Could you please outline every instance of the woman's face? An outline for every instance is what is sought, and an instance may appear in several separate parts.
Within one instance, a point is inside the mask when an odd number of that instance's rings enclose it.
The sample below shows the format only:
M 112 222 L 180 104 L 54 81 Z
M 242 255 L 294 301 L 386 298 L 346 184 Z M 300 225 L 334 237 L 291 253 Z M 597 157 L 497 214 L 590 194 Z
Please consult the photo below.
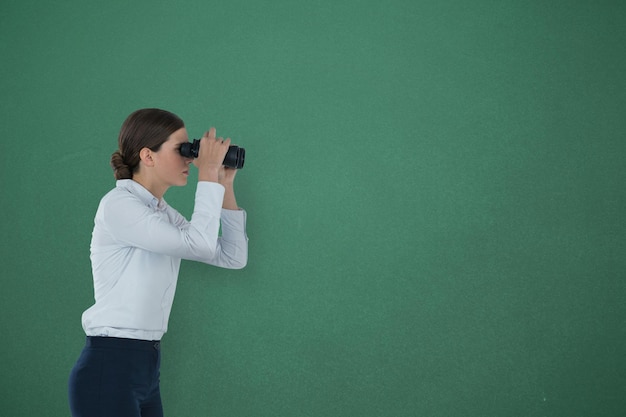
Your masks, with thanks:
M 183 186 L 187 184 L 187 180 L 189 173 L 189 166 L 193 159 L 184 157 L 180 154 L 180 146 L 184 143 L 188 142 L 188 135 L 185 128 L 181 128 L 170 135 L 167 141 L 163 143 L 159 151 L 153 153 L 154 165 L 156 169 L 155 173 L 162 185 L 166 187 L 173 186 Z

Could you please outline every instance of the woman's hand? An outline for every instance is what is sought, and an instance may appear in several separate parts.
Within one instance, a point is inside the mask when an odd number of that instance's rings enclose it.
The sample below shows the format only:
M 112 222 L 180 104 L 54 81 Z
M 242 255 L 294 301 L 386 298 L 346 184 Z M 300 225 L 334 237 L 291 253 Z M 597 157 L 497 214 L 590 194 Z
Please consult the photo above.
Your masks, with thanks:
M 224 166 L 222 166 L 219 171 L 218 176 L 218 182 L 226 187 L 230 186 L 232 187 L 236 175 L 238 170 L 237 169 Z
M 220 171 L 222 168 L 223 162 L 230 145 L 230 137 L 225 140 L 222 137 L 216 138 L 216 129 L 212 127 L 209 131 L 205 133 L 201 139 L 198 156 L 193 162 L 198 169 L 198 181 L 204 181 L 219 182 L 220 176 Z
M 225 187 L 225 191 L 222 208 L 232 210 L 238 210 L 238 207 L 235 195 L 234 188 L 234 179 L 238 170 L 233 168 L 222 166 L 219 171 L 219 175 L 218 182 Z

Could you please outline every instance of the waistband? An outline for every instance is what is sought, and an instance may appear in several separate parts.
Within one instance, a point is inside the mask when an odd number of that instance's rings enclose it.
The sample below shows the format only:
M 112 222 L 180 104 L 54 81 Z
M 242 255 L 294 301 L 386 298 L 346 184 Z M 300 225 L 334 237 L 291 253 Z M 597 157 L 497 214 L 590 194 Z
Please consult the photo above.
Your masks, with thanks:
M 126 349 L 145 350 L 160 350 L 160 341 L 151 341 L 135 339 L 109 337 L 91 336 L 86 336 L 86 347 L 103 348 Z

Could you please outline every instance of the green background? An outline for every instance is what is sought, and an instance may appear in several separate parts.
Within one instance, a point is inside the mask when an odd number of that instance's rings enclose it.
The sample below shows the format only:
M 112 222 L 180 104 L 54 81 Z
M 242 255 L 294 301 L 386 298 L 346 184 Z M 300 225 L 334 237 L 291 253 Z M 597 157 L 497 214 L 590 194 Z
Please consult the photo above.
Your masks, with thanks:
M 166 416 L 622 416 L 626 407 L 626 233 L 625 221 L 626 82 L 626 5 L 620 1 L 305 0 L 151 1 L 61 1 L 3 0 L 0 8 L 1 174 L 0 414 L 6 416 L 67 416 L 66 378 L 85 341 L 79 316 L 93 301 L 89 249 L 93 218 L 99 199 L 115 184 L 109 164 L 121 123 L 130 112 L 141 107 L 161 107 L 179 114 L 196 138 L 211 126 L 247 150 L 246 166 L 237 177 L 238 203 L 249 212 L 250 262 L 245 270 L 229 271 L 183 261 L 170 327 L 163 341 L 162 388 Z M 193 210 L 194 178 L 189 186 L 170 190 L 165 198 L 188 217 Z

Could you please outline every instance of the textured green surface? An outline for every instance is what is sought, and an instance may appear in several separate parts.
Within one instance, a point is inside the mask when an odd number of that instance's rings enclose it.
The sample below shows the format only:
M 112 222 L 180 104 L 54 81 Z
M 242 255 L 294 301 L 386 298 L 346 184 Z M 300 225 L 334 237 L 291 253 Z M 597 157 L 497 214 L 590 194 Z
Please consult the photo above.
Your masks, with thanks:
M 250 263 L 244 271 L 226 271 L 184 262 L 168 333 L 163 340 L 162 391 L 167 416 L 564 416 L 621 416 L 626 408 L 626 279 L 625 174 L 626 128 L 626 7 L 619 1 L 313 1 L 223 1 L 45 2 L 4 0 L 0 7 L 1 175 L 0 414 L 10 416 L 68 416 L 65 381 L 84 341 L 79 316 L 93 301 L 88 248 L 93 218 L 99 198 L 115 184 L 108 163 L 122 120 L 137 107 L 163 107 L 182 116 L 192 137 L 213 126 L 247 150 L 246 168 L 238 176 L 238 202 L 249 211 Z M 188 216 L 192 210 L 194 186 L 168 191 L 167 201 Z

